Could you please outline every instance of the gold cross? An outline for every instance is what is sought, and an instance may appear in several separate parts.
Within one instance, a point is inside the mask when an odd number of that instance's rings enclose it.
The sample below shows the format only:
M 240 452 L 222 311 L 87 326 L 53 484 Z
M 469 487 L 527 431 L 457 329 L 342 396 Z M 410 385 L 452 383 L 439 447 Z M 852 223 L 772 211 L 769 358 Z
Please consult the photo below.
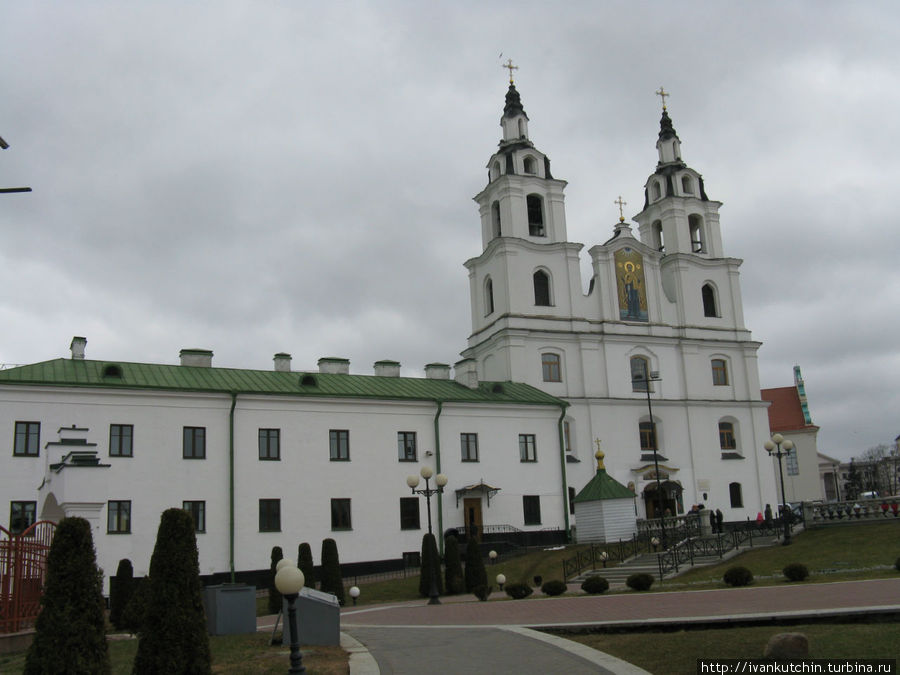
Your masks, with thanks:
M 514 66 L 512 61 L 510 57 L 506 64 L 501 64 L 501 67 L 509 69 L 510 73 L 510 84 L 514 84 L 513 75 L 513 70 L 518 69 L 518 66 Z
M 594 440 L 597 447 L 597 450 L 600 451 L 601 440 L 598 438 Z
M 623 207 L 628 204 L 622 198 L 620 194 L 618 199 L 613 202 L 618 205 L 620 213 L 620 223 L 625 221 L 623 213 Z
M 662 100 L 662 109 L 666 111 L 666 98 L 671 95 L 663 90 L 665 89 L 661 86 L 659 90 L 656 92 L 656 95 L 660 96 Z

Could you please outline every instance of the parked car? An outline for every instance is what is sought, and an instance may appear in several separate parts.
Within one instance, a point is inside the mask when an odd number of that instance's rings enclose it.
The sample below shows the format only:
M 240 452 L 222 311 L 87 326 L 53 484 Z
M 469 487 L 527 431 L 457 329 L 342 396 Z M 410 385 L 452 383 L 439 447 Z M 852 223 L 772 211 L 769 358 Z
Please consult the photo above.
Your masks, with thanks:
M 863 491 L 865 492 L 860 492 L 857 498 L 860 499 L 876 499 L 880 497 L 877 491 Z

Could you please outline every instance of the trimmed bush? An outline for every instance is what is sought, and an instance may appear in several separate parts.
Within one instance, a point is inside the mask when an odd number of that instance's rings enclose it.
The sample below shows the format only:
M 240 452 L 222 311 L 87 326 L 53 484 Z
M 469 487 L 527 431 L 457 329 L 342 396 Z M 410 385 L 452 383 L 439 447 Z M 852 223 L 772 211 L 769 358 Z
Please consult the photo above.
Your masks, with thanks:
M 73 517 L 62 519 L 57 527 L 47 558 L 47 571 L 40 612 L 36 620 L 34 638 L 27 653 L 24 671 L 25 675 L 37 675 L 47 673 L 110 673 L 110 667 L 105 630 L 105 609 L 102 594 L 102 572 L 97 568 L 95 551 L 89 522 L 82 518 Z
M 629 576 L 626 581 L 626 585 L 633 590 L 638 591 L 645 591 L 649 589 L 654 582 L 653 576 L 647 573 L 637 573 Z
M 303 542 L 298 546 L 298 559 L 297 557 L 298 568 L 303 572 L 305 580 L 305 587 L 316 589 L 315 570 L 310 544 Z
M 894 566 L 896 570 L 900 571 L 900 558 L 899 556 L 895 562 Z
M 133 591 L 130 598 L 123 611 L 123 616 L 124 628 L 133 634 L 137 634 L 140 630 L 146 609 L 149 584 L 147 576 L 133 579 Z
M 327 538 L 322 541 L 320 590 L 327 593 L 332 593 L 337 597 L 338 601 L 342 607 L 345 603 L 344 589 L 336 541 L 331 538 Z
M 193 520 L 189 513 L 179 508 L 170 508 L 162 513 L 154 550 L 151 558 L 149 578 L 146 584 L 146 602 L 133 669 L 135 675 L 170 673 L 207 674 L 212 671 L 206 621 L 202 599 L 197 548 Z
M 277 614 L 282 610 L 283 602 L 281 593 L 277 590 L 274 580 L 278 562 L 284 558 L 282 548 L 278 546 L 274 546 L 271 551 L 270 558 L 270 569 L 267 577 L 268 599 L 268 614 Z
M 598 575 L 590 575 L 581 583 L 581 589 L 587 593 L 592 594 L 600 594 L 609 589 L 609 582 L 605 578 Z
M 474 595 L 481 601 L 487 601 L 492 591 L 492 586 L 483 585 L 476 587 L 473 591 Z
M 730 568 L 724 573 L 723 580 L 728 586 L 737 587 L 746 586 L 752 583 L 753 579 L 753 576 L 751 571 L 745 567 L 739 566 L 735 566 Z
M 487 575 L 481 553 L 480 545 L 474 535 L 468 538 L 465 560 L 465 587 L 467 592 L 473 592 L 476 587 L 488 584 Z
M 809 575 L 809 570 L 805 565 L 798 563 L 791 563 L 784 567 L 782 571 L 785 577 L 790 581 L 796 582 L 805 580 Z
M 560 580 L 550 580 L 543 583 L 541 587 L 541 590 L 544 595 L 551 596 L 556 596 L 561 595 L 568 590 L 566 583 Z
M 110 608 L 109 617 L 110 621 L 116 629 L 122 630 L 127 628 L 124 617 L 126 607 L 132 595 L 134 589 L 133 568 L 131 561 L 127 558 L 119 561 L 115 577 L 110 577 Z
M 505 593 L 514 599 L 522 599 L 530 596 L 533 592 L 531 586 L 523 582 L 517 583 L 510 583 L 505 586 Z
M 451 535 L 445 538 L 445 553 L 444 557 L 445 571 L 445 587 L 447 595 L 453 595 L 463 593 L 465 589 L 462 563 L 460 555 L 458 540 L 455 536 Z
M 443 594 L 439 554 L 437 548 L 436 539 L 433 534 L 426 533 L 423 537 L 422 542 L 421 557 L 422 563 L 420 571 L 419 592 L 422 597 L 430 597 L 432 580 L 435 583 L 437 595 Z

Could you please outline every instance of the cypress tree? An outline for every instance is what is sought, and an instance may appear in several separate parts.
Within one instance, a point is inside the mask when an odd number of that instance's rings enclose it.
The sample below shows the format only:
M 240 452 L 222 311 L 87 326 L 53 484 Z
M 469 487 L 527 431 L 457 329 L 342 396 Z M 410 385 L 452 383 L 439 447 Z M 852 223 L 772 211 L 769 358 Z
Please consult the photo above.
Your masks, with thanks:
M 163 512 L 150 565 L 145 607 L 133 669 L 135 675 L 170 673 L 197 675 L 208 675 L 211 671 L 210 653 L 206 621 L 202 600 L 197 547 L 192 516 L 181 508 L 170 508 Z
M 463 571 L 458 541 L 454 535 L 450 535 L 445 540 L 445 586 L 447 594 L 453 595 L 462 593 L 465 589 Z
M 420 573 L 419 592 L 422 597 L 430 597 L 432 579 L 434 579 L 437 589 L 438 595 L 443 594 L 443 586 L 441 576 L 440 561 L 435 538 L 433 534 L 426 533 L 423 537 L 421 554 L 422 562 Z
M 314 564 L 310 545 L 305 541 L 298 546 L 298 567 L 303 572 L 305 579 L 305 586 L 315 589 L 316 585 Z
M 345 603 L 344 590 L 336 542 L 331 538 L 327 538 L 322 541 L 320 590 L 324 592 L 334 594 L 342 607 Z
M 283 602 L 281 593 L 276 588 L 274 579 L 278 562 L 283 559 L 282 547 L 274 546 L 272 549 L 270 559 L 270 570 L 267 578 L 268 594 L 268 614 L 276 614 L 281 611 Z
M 119 561 L 115 577 L 110 578 L 110 607 L 109 618 L 111 623 L 119 630 L 127 628 L 125 620 L 125 609 L 132 595 L 134 589 L 133 568 L 131 561 L 127 558 Z
M 41 604 L 41 611 L 36 620 L 34 637 L 27 654 L 24 671 L 25 675 L 37 675 L 47 673 L 64 673 L 76 675 L 104 674 L 111 672 L 105 632 L 105 611 L 102 593 L 102 573 L 97 566 L 90 524 L 83 518 L 72 517 L 62 519 L 57 527 L 47 558 L 47 574 Z
M 487 585 L 487 576 L 482 557 L 479 543 L 474 536 L 470 536 L 468 540 L 466 552 L 465 575 L 465 586 L 467 592 L 471 592 L 478 587 Z

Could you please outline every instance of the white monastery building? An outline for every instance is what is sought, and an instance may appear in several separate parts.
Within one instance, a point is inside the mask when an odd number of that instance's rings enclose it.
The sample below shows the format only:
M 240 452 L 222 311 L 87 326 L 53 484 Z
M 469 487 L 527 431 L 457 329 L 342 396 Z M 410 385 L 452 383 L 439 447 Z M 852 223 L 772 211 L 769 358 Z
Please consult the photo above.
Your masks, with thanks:
M 175 505 L 191 511 L 196 523 L 202 575 L 266 568 L 273 545 L 293 558 L 300 542 L 309 542 L 315 554 L 323 538 L 335 538 L 342 563 L 395 561 L 419 551 L 427 520 L 425 499 L 411 493 L 405 479 L 425 465 L 449 478 L 443 494 L 431 500 L 436 533 L 476 526 L 474 531 L 556 532 L 562 542 L 575 528 L 573 497 L 595 478 L 595 442 L 602 439 L 608 476 L 634 491 L 634 517 L 652 517 L 660 510 L 679 515 L 697 503 L 723 512 L 726 520 L 745 520 L 777 502 L 772 463 L 760 450 L 769 434 L 766 404 L 760 397 L 756 343 L 743 322 L 738 259 L 725 257 L 716 202 L 707 198 L 702 177 L 683 162 L 680 141 L 663 106 L 656 167 L 646 183 L 644 208 L 635 217 L 638 236 L 622 216 L 607 242 L 589 248 L 593 272 L 586 295 L 578 264 L 582 244 L 567 241 L 563 181 L 551 176 L 549 159 L 530 142 L 527 115 L 511 80 L 501 121 L 502 140 L 488 163 L 488 184 L 475 198 L 481 213 L 482 253 L 466 262 L 470 280 L 472 331 L 459 363 L 426 365 L 424 378 L 401 377 L 398 361 L 378 361 L 371 375 L 352 374 L 346 358 L 322 358 L 314 371 L 294 370 L 288 354 L 277 354 L 269 371 L 216 368 L 211 350 L 182 349 L 180 365 L 112 362 L 87 358 L 85 337 L 73 338 L 70 357 L 0 370 L 0 436 L 12 444 L 0 466 L 0 501 L 9 506 L 8 530 L 17 533 L 35 521 L 79 515 L 92 521 L 99 563 L 109 577 L 122 557 L 132 560 L 137 575 L 146 573 L 161 512 Z M 665 498 L 657 500 L 655 488 L 661 482 Z

